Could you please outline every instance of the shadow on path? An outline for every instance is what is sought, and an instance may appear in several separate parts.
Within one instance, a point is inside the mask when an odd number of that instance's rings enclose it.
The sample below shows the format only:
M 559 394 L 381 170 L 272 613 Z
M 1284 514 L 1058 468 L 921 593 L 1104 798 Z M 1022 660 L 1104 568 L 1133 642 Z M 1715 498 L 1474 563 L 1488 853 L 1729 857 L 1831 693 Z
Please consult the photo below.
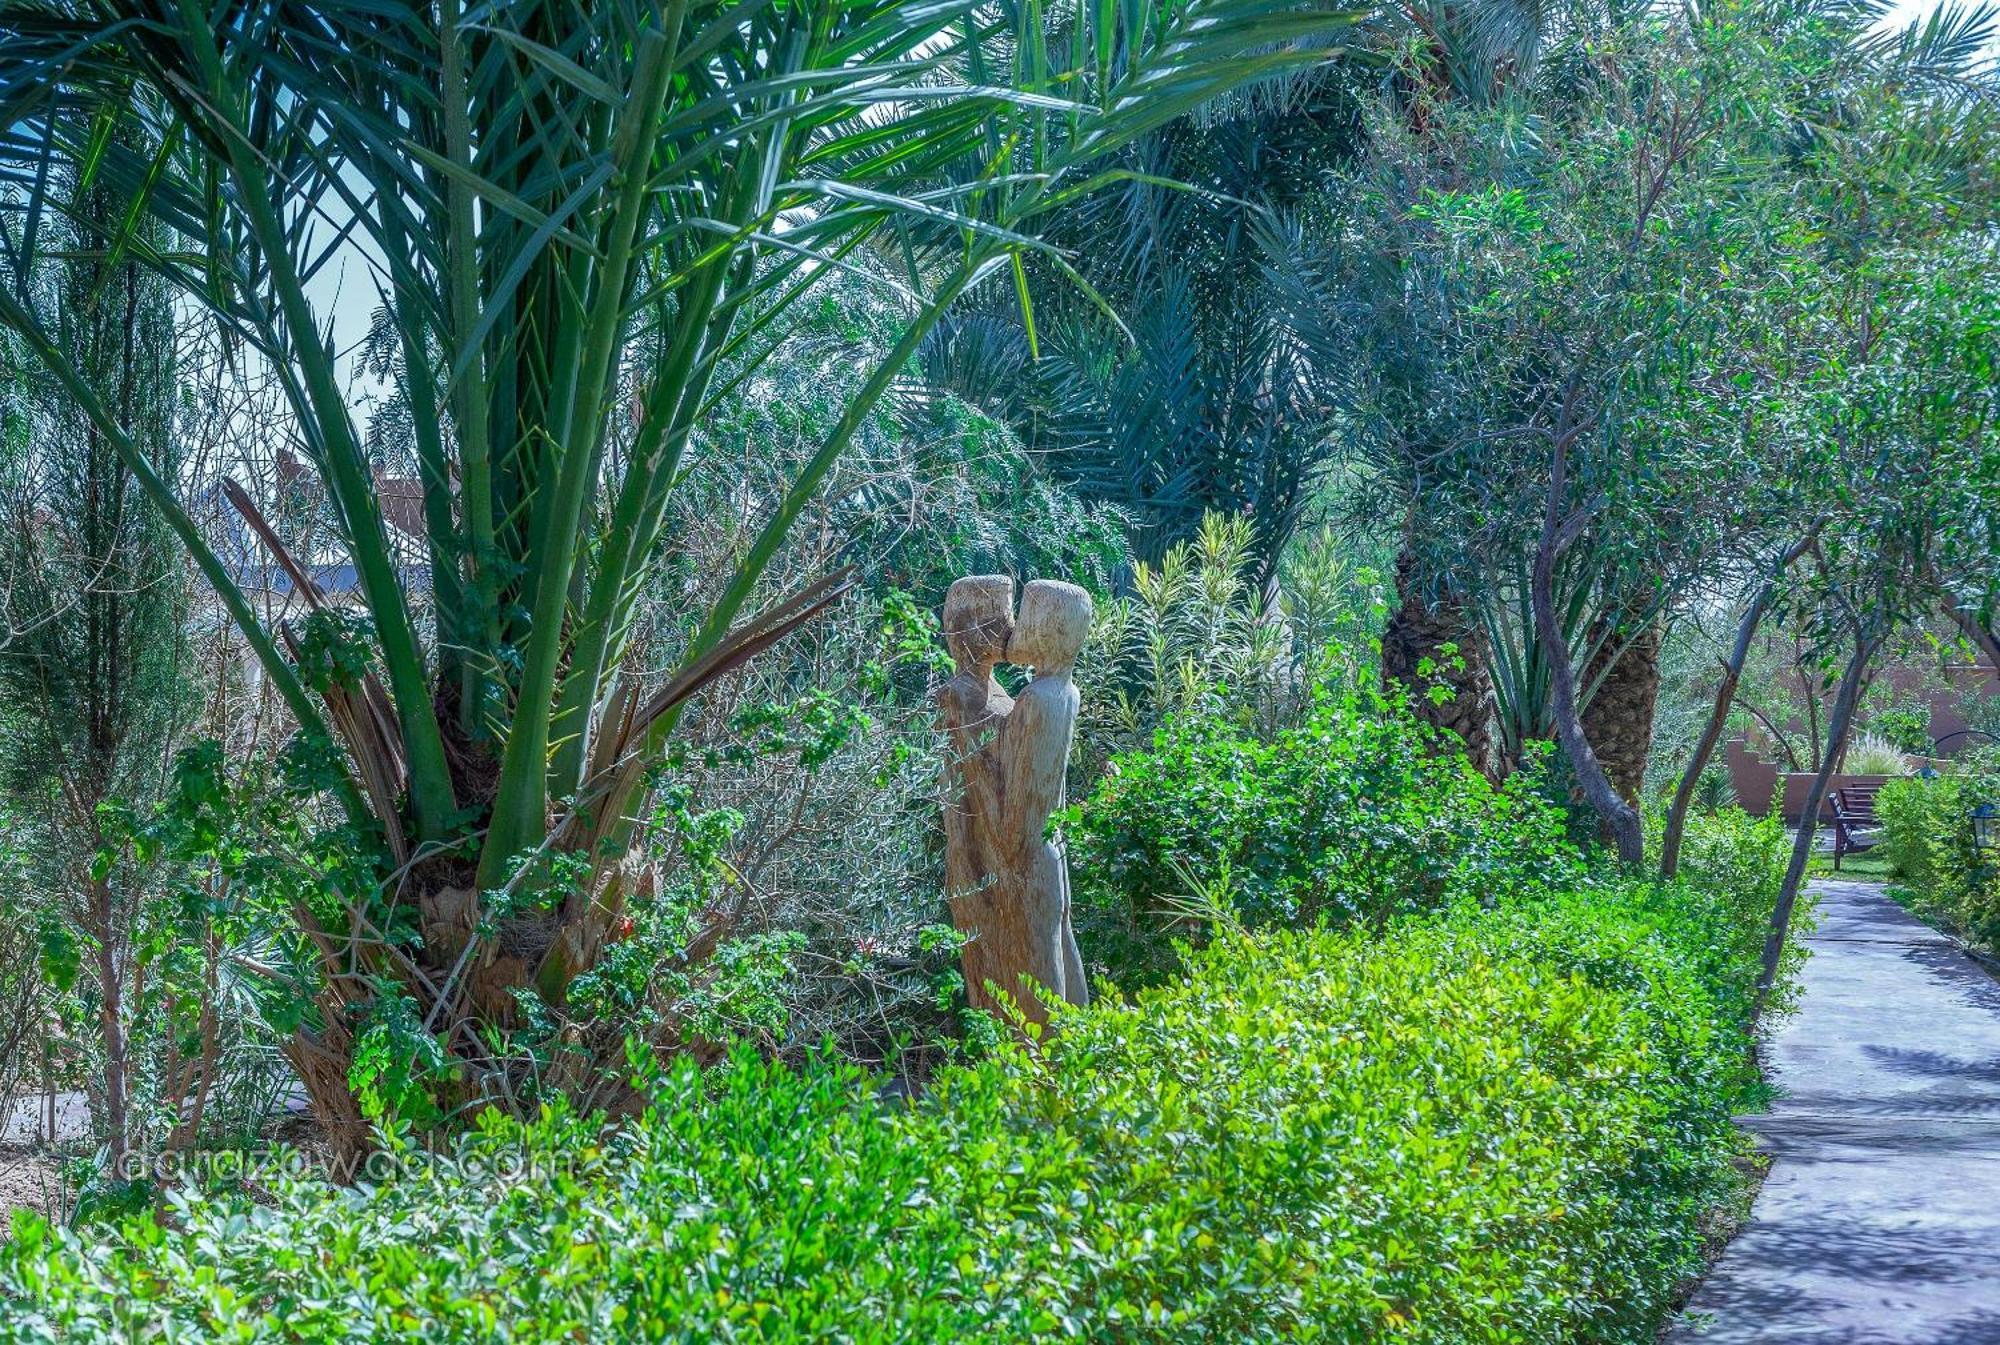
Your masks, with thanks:
M 1816 1345 L 2000 1345 L 2000 983 L 1866 882 L 1818 882 L 1822 922 L 1810 945 L 1799 1012 L 1779 1029 L 1765 1053 L 1773 1081 L 1782 1091 L 1770 1114 L 1746 1119 L 1774 1163 L 1750 1219 L 1666 1339 L 1673 1345 L 1812 1342 Z

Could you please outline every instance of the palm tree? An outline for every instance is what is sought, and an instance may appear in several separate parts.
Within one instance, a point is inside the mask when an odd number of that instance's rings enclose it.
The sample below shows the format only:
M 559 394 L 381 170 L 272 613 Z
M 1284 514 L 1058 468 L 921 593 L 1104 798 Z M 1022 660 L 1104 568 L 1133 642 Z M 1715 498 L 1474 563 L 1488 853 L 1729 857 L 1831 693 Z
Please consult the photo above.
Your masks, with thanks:
M 1359 115 L 1352 160 L 1331 190 L 1299 203 L 1299 222 L 1274 262 L 1278 308 L 1294 335 L 1341 384 L 1345 415 L 1340 452 L 1361 467 L 1367 484 L 1348 500 L 1354 524 L 1373 530 L 1394 519 L 1402 534 L 1394 571 L 1396 599 L 1381 638 L 1384 688 L 1405 694 L 1415 715 L 1457 736 L 1480 769 L 1503 774 L 1513 756 L 1496 710 L 1506 694 L 1503 641 L 1484 618 L 1487 598 L 1462 565 L 1463 537 L 1479 523 L 1463 514 L 1449 478 L 1461 426 L 1451 425 L 1448 377 L 1419 333 L 1424 313 L 1445 302 L 1441 296 L 1409 293 L 1401 262 L 1418 243 L 1369 213 L 1368 156 L 1386 128 Z M 1426 0 L 1386 11 L 1378 20 L 1374 40 L 1383 64 L 1367 113 L 1393 120 L 1397 132 L 1425 144 L 1432 128 L 1466 108 L 1519 117 L 1540 92 L 1570 85 L 1580 37 L 1610 21 L 1599 7 L 1507 0 L 1445 3 Z
M 1064 42 L 1049 41 L 1041 5 L 857 0 L 809 4 L 615 0 L 603 4 L 249 0 L 216 6 L 7 0 L 0 7 L 0 154 L 18 227 L 6 232 L 17 283 L 50 200 L 41 183 L 51 161 L 120 182 L 172 241 L 121 228 L 100 243 L 165 276 L 276 374 L 352 565 L 365 622 L 323 622 L 353 654 L 301 670 L 294 632 L 266 628 L 166 478 L 17 294 L 0 294 L 0 314 L 63 382 L 172 524 L 306 734 L 344 749 L 340 797 L 352 820 L 379 837 L 384 883 L 337 927 L 308 929 L 326 954 L 317 1012 L 295 1054 L 339 1142 L 361 1140 L 344 1081 L 352 1023 L 383 985 L 409 998 L 467 1061 L 494 1055 L 481 1031 L 514 1027 L 524 993 L 559 1011 L 572 980 L 595 964 L 626 900 L 622 864 L 656 763 L 686 698 L 840 597 L 846 579 L 831 575 L 741 621 L 791 523 L 953 300 L 985 278 L 1068 261 L 1035 237 L 1054 215 L 1126 176 L 1115 157 L 1137 138 L 1236 86 L 1313 59 L 1297 42 L 1342 21 L 1287 0 L 1149 0 L 1080 8 Z M 627 659 L 635 599 L 656 569 L 683 456 L 710 408 L 747 379 L 823 276 L 862 266 L 906 303 L 907 329 L 782 496 L 754 502 L 766 518 L 669 679 L 649 686 Z M 400 564 L 368 456 L 307 287 L 338 258 L 360 257 L 390 321 L 421 486 L 423 564 Z M 922 229 L 950 240 L 896 277 L 879 264 L 897 237 Z M 313 583 L 246 492 L 231 498 L 308 596 Z M 134 154 L 100 132 L 131 116 L 151 128 L 155 152 Z M 399 902 L 416 910 L 414 948 L 383 938 Z
M 1338 387 L 1280 321 L 1266 274 L 1285 239 L 1279 220 L 1315 191 L 1324 173 L 1351 153 L 1358 137 L 1355 43 L 1367 41 L 1365 27 L 1344 39 L 1340 59 L 1189 114 L 1137 141 L 1120 155 L 1131 176 L 1056 222 L 1050 235 L 1089 284 L 1080 290 L 1059 270 L 1030 257 L 1024 273 L 1031 302 L 1022 305 L 1008 286 L 988 285 L 966 312 L 939 325 L 920 356 L 918 373 L 1009 424 L 1049 473 L 1089 498 L 1117 506 L 1133 518 L 1137 556 L 1156 566 L 1172 546 L 1192 540 L 1209 512 L 1241 513 L 1253 526 L 1252 581 L 1261 591 L 1274 580 L 1280 555 L 1302 522 L 1336 450 L 1329 429 Z

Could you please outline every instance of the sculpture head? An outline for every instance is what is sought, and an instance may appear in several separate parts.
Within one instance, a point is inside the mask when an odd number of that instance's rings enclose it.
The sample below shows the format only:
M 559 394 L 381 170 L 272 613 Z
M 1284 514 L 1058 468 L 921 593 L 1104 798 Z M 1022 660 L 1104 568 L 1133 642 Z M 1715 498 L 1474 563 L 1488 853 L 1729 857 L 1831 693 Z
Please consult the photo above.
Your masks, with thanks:
M 1070 671 L 1089 633 L 1093 605 L 1087 592 L 1076 585 L 1050 580 L 1036 580 L 1026 584 L 1006 652 L 1008 662 L 1034 667 L 1038 675 Z
M 1013 579 L 1002 574 L 960 578 L 949 587 L 944 604 L 942 629 L 949 650 L 959 671 L 990 667 L 1005 656 L 1013 626 Z

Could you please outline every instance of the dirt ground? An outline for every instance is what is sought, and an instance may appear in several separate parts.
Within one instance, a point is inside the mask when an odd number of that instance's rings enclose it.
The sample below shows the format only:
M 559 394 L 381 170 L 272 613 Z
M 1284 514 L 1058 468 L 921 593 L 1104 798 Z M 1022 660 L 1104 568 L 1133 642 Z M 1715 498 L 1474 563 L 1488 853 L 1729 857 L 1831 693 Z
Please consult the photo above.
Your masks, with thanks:
M 63 1182 L 59 1165 L 54 1156 L 43 1150 L 21 1146 L 0 1146 L 0 1240 L 11 1236 L 11 1215 L 17 1209 L 32 1209 L 54 1219 L 65 1217 L 76 1193 Z

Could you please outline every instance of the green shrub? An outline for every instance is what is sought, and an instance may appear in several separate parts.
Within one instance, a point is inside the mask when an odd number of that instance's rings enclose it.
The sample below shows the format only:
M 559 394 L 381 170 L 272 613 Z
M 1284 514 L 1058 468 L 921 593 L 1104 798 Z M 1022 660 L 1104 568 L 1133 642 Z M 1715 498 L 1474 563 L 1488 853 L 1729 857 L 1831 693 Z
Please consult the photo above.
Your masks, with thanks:
M 1888 781 L 1877 796 L 1876 807 L 1883 826 L 1882 848 L 1899 881 L 1913 892 L 1924 911 L 1974 941 L 1990 947 L 2000 945 L 2000 856 L 1975 847 L 1971 811 L 1982 803 L 2000 804 L 2000 774 L 1960 773 L 1927 778 L 1912 778 Z
M 1792 840 L 1779 816 L 1755 817 L 1734 806 L 1687 817 L 1679 870 L 1687 882 L 1658 889 L 1652 906 L 1654 924 L 1679 942 L 1683 963 L 1701 977 L 1713 997 L 1739 1026 L 1749 1024 L 1764 941 L 1788 865 Z M 1798 894 L 1781 972 L 1769 1008 L 1782 1013 L 1790 1007 L 1789 993 L 1807 956 L 1802 938 L 1813 929 L 1817 899 L 1809 887 Z
M 1253 926 L 1369 922 L 1443 907 L 1457 898 L 1560 888 L 1580 879 L 1584 858 L 1565 837 L 1565 816 L 1522 775 L 1497 788 L 1403 709 L 1367 692 L 1321 694 L 1301 723 L 1262 738 L 1223 715 L 1199 713 L 1171 720 L 1148 751 L 1121 754 L 1067 823 L 1080 940 L 1087 955 L 1123 984 L 1145 983 L 1171 965 L 1169 925 L 1195 874 L 1214 876 L 1236 917 Z
M 1378 678 L 1378 635 L 1387 611 L 1379 569 L 1353 563 L 1353 541 L 1327 527 L 1299 536 L 1284 554 L 1276 603 L 1257 572 L 1254 529 L 1248 515 L 1205 512 L 1195 535 L 1168 548 L 1157 565 L 1134 561 L 1129 593 L 1101 601 L 1079 664 L 1079 684 L 1087 689 L 1072 762 L 1074 778 L 1095 778 L 1109 754 L 1143 748 L 1169 719 L 1197 715 L 1265 733 L 1297 720 L 1321 684 L 1370 685 Z
M 851 1067 L 825 1062 L 795 1069 L 742 1055 L 707 1073 L 682 1060 L 649 1081 L 650 1110 L 613 1127 L 554 1108 L 530 1123 L 492 1117 L 455 1152 L 378 1186 L 346 1190 L 280 1179 L 261 1204 L 227 1193 L 177 1200 L 166 1216 L 73 1234 L 22 1216 L 0 1254 L 0 1341 L 163 1339 L 309 1341 L 712 1340 L 904 1342 L 1028 1340 L 1422 1342 L 1650 1341 L 1671 1286 L 1699 1266 L 1704 1214 L 1737 1192 L 1730 1113 L 1743 1082 L 1744 1035 L 1717 949 L 1743 947 L 1741 905 L 1685 881 L 1671 886 L 1600 882 L 1487 911 L 1468 904 L 1370 936 L 1362 931 L 1224 932 L 1193 956 L 1186 979 L 1073 1015 L 1051 1045 L 946 1070 L 919 1104 L 886 1104 Z

